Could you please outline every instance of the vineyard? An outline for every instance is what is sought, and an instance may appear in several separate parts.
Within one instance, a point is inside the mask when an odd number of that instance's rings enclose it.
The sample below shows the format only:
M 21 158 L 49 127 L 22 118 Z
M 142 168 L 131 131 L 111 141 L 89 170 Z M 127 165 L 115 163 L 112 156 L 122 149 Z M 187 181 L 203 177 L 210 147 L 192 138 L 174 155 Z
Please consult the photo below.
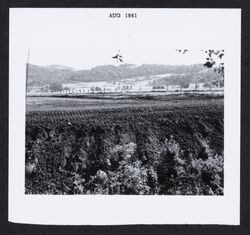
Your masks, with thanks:
M 28 108 L 26 115 L 26 193 L 31 194 L 139 194 L 198 195 L 223 195 L 223 131 L 224 121 L 223 114 L 224 110 L 223 98 L 202 98 L 193 99 L 188 98 L 177 100 L 132 100 L 116 101 L 88 100 L 76 101 L 65 108 L 67 101 L 62 106 L 46 102 L 48 109 L 43 105 Z

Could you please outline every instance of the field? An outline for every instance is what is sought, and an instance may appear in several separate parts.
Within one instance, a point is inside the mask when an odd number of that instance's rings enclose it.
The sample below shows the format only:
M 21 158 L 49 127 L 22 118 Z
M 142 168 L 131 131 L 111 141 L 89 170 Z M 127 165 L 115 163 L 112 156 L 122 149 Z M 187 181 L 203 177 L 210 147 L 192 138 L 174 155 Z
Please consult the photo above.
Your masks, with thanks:
M 223 96 L 186 94 L 187 95 L 153 96 L 116 96 L 110 97 L 92 96 L 77 98 L 27 97 L 26 130 L 26 193 L 31 194 L 132 194 L 205 195 L 223 195 L 223 163 L 224 101 Z

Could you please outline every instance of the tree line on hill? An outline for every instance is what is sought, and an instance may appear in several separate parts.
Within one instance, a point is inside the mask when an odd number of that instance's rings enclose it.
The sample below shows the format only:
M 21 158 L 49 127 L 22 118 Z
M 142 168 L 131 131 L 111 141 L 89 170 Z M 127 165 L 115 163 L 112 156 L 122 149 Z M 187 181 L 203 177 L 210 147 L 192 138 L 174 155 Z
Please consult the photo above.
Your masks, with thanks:
M 213 71 L 213 69 L 208 69 L 201 64 L 189 65 L 169 65 L 147 64 L 143 64 L 139 66 L 136 66 L 132 64 L 124 64 L 119 66 L 109 65 L 97 66 L 88 70 L 75 70 L 73 68 L 55 65 L 45 66 L 39 66 L 30 64 L 29 68 L 28 87 L 40 87 L 45 86 L 58 87 L 65 83 L 92 82 L 115 82 L 124 79 L 139 77 L 149 78 L 153 75 L 166 74 L 171 74 L 171 76 L 162 77 L 157 79 L 157 85 L 169 85 L 173 84 L 180 85 L 183 83 L 200 82 L 206 82 L 216 80 L 218 80 L 221 75 Z

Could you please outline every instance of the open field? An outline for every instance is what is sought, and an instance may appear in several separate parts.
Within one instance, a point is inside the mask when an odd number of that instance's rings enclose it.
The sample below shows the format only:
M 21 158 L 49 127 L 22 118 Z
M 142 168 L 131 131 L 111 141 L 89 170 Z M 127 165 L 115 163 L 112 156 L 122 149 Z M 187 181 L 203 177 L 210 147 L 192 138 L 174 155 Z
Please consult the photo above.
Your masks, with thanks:
M 103 100 L 99 97 L 71 98 L 27 97 L 26 130 L 26 193 L 53 194 L 140 194 L 223 195 L 223 168 L 224 100 L 222 96 L 206 95 L 179 95 L 173 96 L 107 97 Z
M 144 94 L 140 95 L 136 94 L 116 94 L 108 95 L 98 94 L 75 96 L 68 96 L 36 97 L 27 97 L 26 104 L 26 109 L 28 112 L 33 111 L 40 111 L 71 110 L 80 110 L 99 109 L 103 109 L 115 107 L 119 108 L 128 107 L 137 107 L 164 106 L 173 107 L 187 105 L 196 105 L 210 103 L 223 98 L 223 93 L 212 93 L 208 94 L 204 93 L 201 94 L 197 93 L 191 93 L 185 94 L 185 93 L 165 95 L 165 93 L 151 93 L 149 94 Z

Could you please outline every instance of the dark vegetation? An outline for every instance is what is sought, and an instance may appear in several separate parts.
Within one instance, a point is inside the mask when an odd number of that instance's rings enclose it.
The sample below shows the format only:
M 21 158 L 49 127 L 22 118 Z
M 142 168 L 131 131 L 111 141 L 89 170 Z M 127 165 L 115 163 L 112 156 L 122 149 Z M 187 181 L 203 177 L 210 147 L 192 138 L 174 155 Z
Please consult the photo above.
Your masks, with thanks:
M 25 188 L 27 194 L 147 194 L 188 195 L 223 195 L 223 117 L 223 99 L 211 99 L 191 100 L 179 103 L 174 101 L 170 104 L 165 102 L 157 104 L 148 102 L 148 105 L 123 106 L 107 104 L 101 109 L 90 109 L 83 107 L 77 110 L 37 111 L 27 112 L 26 119 L 26 177 Z

